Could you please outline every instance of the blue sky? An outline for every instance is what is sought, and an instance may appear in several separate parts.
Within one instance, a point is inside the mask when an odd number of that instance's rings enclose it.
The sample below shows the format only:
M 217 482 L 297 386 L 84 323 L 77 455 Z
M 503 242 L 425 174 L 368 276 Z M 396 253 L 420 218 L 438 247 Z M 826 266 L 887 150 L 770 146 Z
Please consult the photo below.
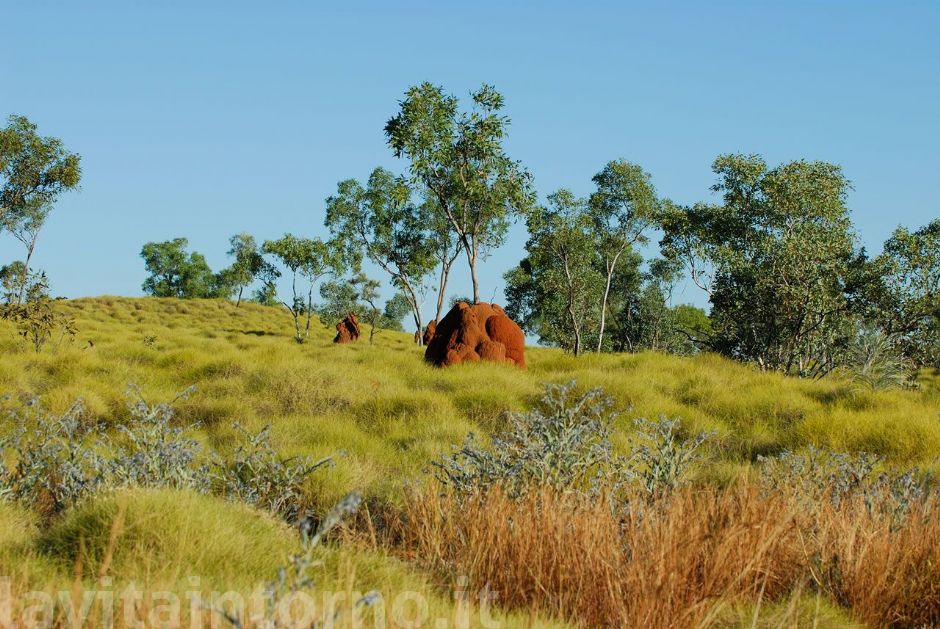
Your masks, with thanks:
M 702 3 L 552 2 L 316 3 L 306 2 L 48 2 L 1 0 L 0 11 L 0 115 L 25 114 L 84 158 L 82 191 L 62 197 L 42 234 L 35 261 L 51 275 L 54 293 L 71 297 L 104 294 L 139 295 L 145 275 L 139 252 L 143 242 L 183 236 L 217 268 L 226 263 L 227 237 L 246 230 L 265 240 L 287 232 L 323 235 L 324 200 L 342 178 L 364 178 L 377 165 L 402 170 L 385 145 L 382 129 L 408 86 L 428 79 L 463 97 L 484 81 L 503 92 L 512 122 L 507 149 L 531 170 L 541 197 L 562 186 L 588 194 L 591 176 L 609 159 L 625 158 L 645 166 L 661 195 L 683 203 L 710 199 L 713 157 L 724 152 L 760 152 L 771 164 L 801 158 L 838 162 L 855 185 L 849 202 L 863 244 L 875 252 L 896 225 L 920 226 L 940 214 L 940 2 L 714 2 Z M 525 235 L 521 224 L 481 269 L 483 296 L 502 298 L 502 273 L 521 258 Z M 0 236 L 0 262 L 21 256 L 16 242 Z M 468 273 L 463 265 L 455 270 L 453 293 L 469 293 Z M 691 286 L 677 300 L 703 303 Z

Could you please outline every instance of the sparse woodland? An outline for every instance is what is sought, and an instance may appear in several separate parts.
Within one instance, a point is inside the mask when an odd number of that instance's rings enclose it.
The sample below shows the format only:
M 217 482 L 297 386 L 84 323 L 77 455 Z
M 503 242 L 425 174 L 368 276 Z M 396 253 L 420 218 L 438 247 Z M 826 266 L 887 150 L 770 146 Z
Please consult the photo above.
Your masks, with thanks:
M 601 157 L 588 196 L 535 179 L 505 148 L 511 108 L 489 84 L 463 99 L 425 82 L 407 89 L 383 130 L 401 171 L 373 168 L 364 179 L 343 179 L 315 214 L 324 224 L 270 238 L 239 232 L 228 243 L 229 266 L 215 271 L 184 237 L 142 245 L 146 297 L 54 299 L 55 281 L 32 263 L 58 198 L 79 188 L 81 158 L 19 115 L 0 130 L 0 236 L 20 244 L 22 256 L 0 262 L 0 576 L 7 576 L 14 603 L 3 613 L 44 626 L 112 626 L 102 598 L 89 603 L 80 620 L 53 592 L 136 586 L 190 600 L 180 621 L 239 627 L 349 626 L 504 626 L 704 627 L 709 626 L 940 627 L 940 244 L 940 220 L 895 229 L 876 256 L 862 249 L 847 203 L 850 180 L 838 165 L 802 159 L 773 166 L 755 154 L 718 155 L 709 202 L 675 204 L 640 164 Z M 426 300 L 439 322 L 451 306 L 453 273 L 467 274 L 475 303 L 498 281 L 480 274 L 480 262 L 502 245 L 514 221 L 528 228 L 524 255 L 503 279 L 505 312 L 538 344 L 526 348 L 526 370 L 487 362 L 436 369 L 422 359 Z M 119 626 L 165 626 L 164 608 L 147 596 L 120 611 Z M 331 329 L 351 312 L 363 329 L 361 341 L 336 346 Z M 255 614 L 211 597 L 216 591 L 261 592 Z M 708 309 L 673 302 L 674 291 L 684 281 L 704 292 Z M 303 623 L 284 610 L 299 596 L 326 598 Z M 22 602 L 28 591 L 49 594 L 49 610 Z M 398 608 L 403 593 L 420 598 L 422 605 Z

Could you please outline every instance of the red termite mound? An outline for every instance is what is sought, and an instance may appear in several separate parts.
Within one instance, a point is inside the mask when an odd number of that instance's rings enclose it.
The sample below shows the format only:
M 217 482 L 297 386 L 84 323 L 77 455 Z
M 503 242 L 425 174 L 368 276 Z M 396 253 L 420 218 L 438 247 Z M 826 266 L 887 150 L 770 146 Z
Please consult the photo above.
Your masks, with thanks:
M 437 324 L 436 319 L 432 319 L 425 328 L 423 336 L 423 345 L 427 346 L 433 338 L 436 332 Z
M 337 334 L 333 342 L 343 344 L 357 341 L 360 335 L 360 329 L 358 317 L 355 313 L 350 312 L 341 322 L 336 325 Z
M 482 303 L 471 305 L 460 302 L 439 322 L 425 352 L 425 360 L 438 366 L 448 366 L 465 362 L 473 362 L 481 360 L 510 363 L 525 369 L 524 344 L 524 334 L 517 324 L 510 319 L 502 308 L 496 304 Z

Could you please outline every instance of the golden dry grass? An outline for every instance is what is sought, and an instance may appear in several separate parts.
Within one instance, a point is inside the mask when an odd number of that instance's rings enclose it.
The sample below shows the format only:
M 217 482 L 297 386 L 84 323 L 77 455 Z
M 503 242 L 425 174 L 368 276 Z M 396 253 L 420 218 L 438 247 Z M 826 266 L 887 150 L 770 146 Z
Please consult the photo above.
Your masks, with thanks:
M 833 612 L 824 599 L 843 605 L 856 620 L 873 626 L 924 627 L 940 624 L 940 517 L 935 500 L 920 501 L 902 522 L 868 512 L 860 500 L 846 503 L 837 508 L 823 502 L 812 507 L 785 494 L 766 494 L 743 481 L 728 488 L 688 488 L 650 504 L 636 495 L 633 510 L 612 512 L 606 501 L 544 492 L 515 502 L 496 490 L 461 500 L 434 487 L 415 494 L 392 537 L 404 555 L 443 575 L 469 577 L 471 587 L 487 585 L 498 593 L 501 603 L 512 609 L 536 610 L 588 626 L 655 627 L 706 627 L 733 624 L 734 610 L 751 609 L 751 623 L 762 617 L 759 610 L 789 605 L 801 593 L 816 593 L 819 605 L 789 618 L 784 627 L 807 620 L 814 625 Z

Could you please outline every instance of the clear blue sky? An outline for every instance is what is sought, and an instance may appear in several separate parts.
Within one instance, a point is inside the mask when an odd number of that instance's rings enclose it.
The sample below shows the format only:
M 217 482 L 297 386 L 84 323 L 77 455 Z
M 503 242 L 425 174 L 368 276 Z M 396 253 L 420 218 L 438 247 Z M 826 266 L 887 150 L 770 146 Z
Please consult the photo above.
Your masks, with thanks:
M 772 164 L 800 157 L 838 162 L 855 185 L 849 201 L 862 242 L 874 252 L 896 225 L 920 226 L 940 213 L 940 3 L 792 2 L 627 3 L 623 2 L 408 2 L 315 4 L 310 2 L 50 2 L 3 0 L 0 9 L 0 115 L 25 114 L 84 158 L 82 191 L 62 197 L 41 237 L 35 263 L 49 272 L 55 293 L 69 297 L 106 294 L 139 295 L 145 275 L 139 253 L 143 242 L 183 236 L 217 268 L 226 263 L 227 237 L 245 230 L 264 240 L 284 233 L 323 234 L 324 201 L 340 179 L 366 176 L 377 164 L 401 170 L 385 145 L 382 129 L 406 87 L 428 79 L 463 97 L 485 80 L 503 92 L 513 122 L 507 147 L 533 174 L 541 197 L 562 186 L 587 194 L 591 176 L 608 160 L 622 157 L 644 165 L 660 193 L 682 203 L 710 199 L 711 162 L 720 152 L 760 152 Z M 482 266 L 483 296 L 502 298 L 502 273 L 521 258 L 525 230 L 517 225 L 508 243 Z M 21 256 L 14 240 L 0 236 L 0 262 Z M 466 269 L 458 267 L 453 292 L 469 293 Z M 678 300 L 703 302 L 691 287 Z

